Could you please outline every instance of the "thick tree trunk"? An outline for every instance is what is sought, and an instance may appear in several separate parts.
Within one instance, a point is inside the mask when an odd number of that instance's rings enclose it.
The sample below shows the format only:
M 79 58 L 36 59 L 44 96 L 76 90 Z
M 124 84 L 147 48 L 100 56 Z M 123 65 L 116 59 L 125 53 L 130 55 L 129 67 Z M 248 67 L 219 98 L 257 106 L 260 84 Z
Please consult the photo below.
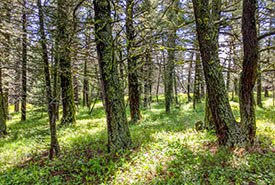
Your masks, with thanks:
M 96 45 L 101 77 L 103 94 L 105 104 L 105 108 L 107 120 L 108 134 L 108 147 L 109 151 L 113 152 L 117 152 L 122 149 L 129 148 L 132 144 L 130 133 L 127 122 L 124 100 L 120 83 L 118 71 L 118 64 L 114 55 L 114 51 L 112 33 L 111 20 L 112 22 L 110 0 L 94 0 L 95 22 Z
M 46 42 L 46 38 L 44 28 L 44 19 L 42 7 L 41 2 L 41 0 L 38 0 L 37 3 L 39 11 L 39 19 L 40 31 L 42 51 L 42 56 L 44 64 L 44 70 L 46 86 L 47 96 L 48 108 L 48 112 L 50 127 L 51 137 L 51 141 L 49 157 L 51 160 L 54 156 L 54 151 L 56 156 L 59 156 L 60 152 L 60 149 L 56 133 L 56 126 L 55 109 L 55 105 L 53 99 L 51 85 L 50 73 L 49 66 L 47 49 Z
M 219 20 L 220 16 L 221 8 L 221 0 L 213 0 L 211 5 L 212 9 L 210 11 L 210 4 L 208 0 L 193 0 L 194 10 L 196 22 L 196 27 L 197 31 L 200 50 L 202 60 L 204 73 L 207 86 L 207 94 L 209 101 L 209 105 L 215 126 L 216 134 L 217 135 L 219 144 L 228 146 L 241 145 L 246 142 L 246 139 L 240 128 L 240 124 L 236 122 L 231 109 L 228 98 L 228 95 L 226 91 L 224 79 L 222 72 L 222 68 L 220 64 L 218 53 L 218 42 L 219 26 L 215 25 L 215 22 Z
M 139 87 L 137 69 L 137 57 L 134 57 L 134 50 L 135 34 L 133 22 L 133 11 L 134 1 L 132 0 L 127 0 L 126 3 L 126 27 L 127 47 L 127 51 L 128 71 L 128 81 L 129 101 L 131 117 L 132 122 L 136 122 L 141 119 L 140 106 L 140 98 Z
M 22 26 L 22 30 L 23 34 L 22 39 L 22 83 L 21 108 L 21 121 L 25 121 L 26 119 L 26 112 L 27 94 L 27 24 L 26 9 L 25 11 L 26 5 L 26 0 L 23 0 L 23 5 Z
M 175 10 L 173 9 L 177 9 L 179 4 L 179 1 L 177 0 L 173 2 L 173 4 L 168 11 L 167 16 L 169 21 L 175 24 L 172 26 L 169 27 L 170 31 L 167 35 L 167 36 L 168 58 L 166 62 L 164 73 L 165 96 L 165 101 L 166 113 L 170 113 L 171 106 L 173 97 L 173 78 L 174 66 L 175 56 L 176 38 L 176 34 L 177 28 L 175 25 L 177 25 L 177 15 Z
M 254 100 L 253 91 L 255 84 L 257 76 L 258 51 L 258 43 L 257 34 L 255 13 L 256 13 L 256 0 L 247 0 L 243 2 L 242 24 L 243 46 L 244 52 L 243 63 L 243 67 L 240 80 L 240 95 L 239 93 L 240 101 L 240 114 L 241 118 L 242 126 L 245 132 L 246 136 L 249 140 L 249 144 L 253 144 L 256 132 L 255 104 Z
M 65 1 L 67 0 L 58 0 L 57 2 L 58 16 L 57 24 L 58 36 L 57 45 L 58 43 L 58 52 L 59 66 L 62 71 L 61 76 L 60 74 L 61 83 L 62 95 L 63 115 L 62 119 L 61 124 L 72 123 L 76 122 L 76 111 L 74 99 L 74 94 L 72 78 L 72 74 L 71 70 L 72 70 L 71 64 L 70 53 L 68 43 L 69 37 L 68 39 L 67 26 L 67 22 L 68 22 L 66 6 L 68 2 Z

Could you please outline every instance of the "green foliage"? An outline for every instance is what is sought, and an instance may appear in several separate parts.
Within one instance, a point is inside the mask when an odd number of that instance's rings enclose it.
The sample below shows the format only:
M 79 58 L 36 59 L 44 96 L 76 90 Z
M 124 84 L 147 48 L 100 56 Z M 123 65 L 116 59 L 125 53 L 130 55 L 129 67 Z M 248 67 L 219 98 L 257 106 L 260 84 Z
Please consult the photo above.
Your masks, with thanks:
M 264 109 L 257 109 L 257 133 L 255 145 L 248 150 L 241 148 L 228 149 L 217 147 L 216 137 L 212 132 L 202 131 L 196 131 L 194 123 L 198 120 L 203 120 L 204 114 L 204 104 L 199 104 L 194 112 L 191 103 L 181 105 L 181 109 L 173 109 L 170 114 L 165 114 L 164 103 L 164 97 L 160 96 L 160 104 L 153 103 L 151 110 L 143 110 L 143 120 L 130 126 L 133 141 L 135 145 L 133 149 L 115 154 L 107 154 L 107 136 L 105 114 L 101 101 L 97 103 L 91 117 L 86 108 L 81 108 L 78 115 L 76 124 L 65 126 L 58 128 L 58 135 L 62 152 L 61 156 L 51 161 L 47 159 L 47 152 L 50 139 L 47 117 L 47 113 L 37 114 L 36 109 L 32 109 L 28 114 L 29 120 L 25 122 L 20 122 L 20 115 L 12 112 L 13 120 L 8 122 L 8 129 L 9 135 L 0 139 L 0 184 L 132 184 L 247 184 L 251 183 L 262 184 L 275 184 L 275 147 L 274 110 L 271 99 L 264 99 Z M 238 117 L 238 103 L 230 102 L 236 117 Z M 187 96 L 180 95 L 180 102 L 187 102 Z

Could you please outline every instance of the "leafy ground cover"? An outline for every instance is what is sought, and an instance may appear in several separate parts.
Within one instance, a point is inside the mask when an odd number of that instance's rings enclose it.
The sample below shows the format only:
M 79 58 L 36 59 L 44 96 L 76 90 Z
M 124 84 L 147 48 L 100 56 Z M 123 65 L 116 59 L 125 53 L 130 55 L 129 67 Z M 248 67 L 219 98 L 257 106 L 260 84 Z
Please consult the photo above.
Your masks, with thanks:
M 255 144 L 251 149 L 237 148 L 223 148 L 217 146 L 215 133 L 203 131 L 197 132 L 194 123 L 198 120 L 203 120 L 204 112 L 203 103 L 194 111 L 191 103 L 186 103 L 186 97 L 181 95 L 180 99 L 182 103 L 180 109 L 174 109 L 170 115 L 165 114 L 163 99 L 158 103 L 154 102 L 150 110 L 142 110 L 143 120 L 136 124 L 129 124 L 134 144 L 133 148 L 119 153 L 109 154 L 106 147 L 107 141 L 105 114 L 101 101 L 97 103 L 91 116 L 87 109 L 79 107 L 76 124 L 57 128 L 59 140 L 62 150 L 62 156 L 51 161 L 47 157 L 48 144 L 50 140 L 49 129 L 46 112 L 41 112 L 29 106 L 28 121 L 20 122 L 20 115 L 12 112 L 12 119 L 8 123 L 8 129 L 9 135 L 0 139 L 0 184 L 122 184 L 275 184 L 275 109 L 272 105 L 272 99 L 264 99 L 264 109 L 257 108 L 257 135 Z M 238 119 L 238 104 L 236 100 L 231 102 L 234 113 Z

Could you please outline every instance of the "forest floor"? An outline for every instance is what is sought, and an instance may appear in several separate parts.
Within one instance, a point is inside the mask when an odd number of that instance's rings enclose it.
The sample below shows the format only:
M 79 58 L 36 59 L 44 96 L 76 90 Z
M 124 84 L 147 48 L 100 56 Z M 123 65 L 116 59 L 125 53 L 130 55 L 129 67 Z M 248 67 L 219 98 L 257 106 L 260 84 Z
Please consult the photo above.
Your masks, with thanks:
M 143 120 L 136 124 L 129 124 L 134 145 L 132 149 L 111 155 L 107 151 L 107 136 L 105 114 L 101 101 L 97 103 L 93 112 L 89 116 L 87 108 L 79 108 L 77 116 L 77 124 L 58 127 L 58 136 L 62 152 L 61 156 L 51 161 L 47 158 L 50 140 L 47 113 L 29 106 L 29 110 L 27 116 L 28 120 L 20 123 L 20 114 L 11 112 L 12 119 L 8 123 L 8 135 L 0 139 L 0 184 L 108 184 L 275 184 L 275 108 L 272 104 L 272 99 L 264 99 L 264 109 L 257 108 L 257 133 L 255 145 L 251 149 L 235 148 L 228 149 L 217 146 L 215 133 L 203 131 L 196 132 L 194 124 L 197 120 L 203 120 L 204 112 L 204 104 L 199 105 L 195 112 L 192 108 L 192 103 L 186 103 L 186 96 L 181 96 L 179 101 L 184 102 L 179 109 L 174 109 L 168 116 L 165 112 L 164 104 L 154 102 L 149 110 L 142 110 Z M 235 116 L 239 118 L 237 99 L 231 103 Z

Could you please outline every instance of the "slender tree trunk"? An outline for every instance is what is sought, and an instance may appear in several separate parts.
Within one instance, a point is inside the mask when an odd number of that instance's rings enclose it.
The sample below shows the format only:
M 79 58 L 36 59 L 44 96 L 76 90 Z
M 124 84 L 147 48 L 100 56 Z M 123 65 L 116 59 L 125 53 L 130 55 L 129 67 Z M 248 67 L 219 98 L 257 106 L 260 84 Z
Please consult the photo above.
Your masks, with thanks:
M 74 97 L 75 105 L 78 106 L 79 104 L 79 89 L 78 80 L 76 76 L 74 76 L 73 79 L 74 93 Z
M 60 152 L 60 149 L 56 133 L 56 126 L 55 109 L 54 98 L 52 92 L 51 85 L 50 72 L 49 68 L 48 55 L 46 43 L 46 38 L 44 28 L 44 19 L 42 7 L 41 2 L 41 0 L 38 0 L 37 3 L 39 11 L 39 19 L 40 31 L 42 51 L 42 56 L 44 64 L 44 70 L 46 86 L 47 96 L 48 108 L 48 112 L 50 127 L 51 137 L 51 141 L 49 157 L 51 160 L 54 156 L 54 151 L 56 156 L 59 156 Z
M 25 121 L 26 119 L 26 112 L 27 94 L 27 24 L 26 10 L 26 0 L 23 0 L 23 4 L 22 27 L 23 36 L 22 41 L 22 93 L 21 98 L 22 96 L 21 103 L 21 121 Z
M 261 109 L 263 107 L 262 102 L 262 94 L 261 96 L 262 90 L 262 79 L 261 66 L 260 59 L 261 57 L 259 52 L 258 54 L 258 58 L 259 62 L 258 60 L 257 73 L 257 77 L 256 81 L 257 87 L 257 107 L 258 105 Z M 259 12 L 256 17 L 257 19 L 258 26 L 257 31 L 257 35 L 261 34 L 260 33 L 260 26 L 261 28 L 259 17 Z M 258 42 L 258 47 L 259 51 L 261 49 L 260 42 Z
M 4 98 L 2 84 L 2 64 L 1 66 L 2 61 L 0 61 L 0 135 L 3 134 L 7 134 L 6 127 L 6 115 L 5 111 Z
M 61 97 L 61 88 L 60 83 L 61 85 L 60 78 L 60 71 L 58 70 L 59 66 L 59 60 L 58 55 L 59 57 L 58 50 L 58 46 L 56 42 L 54 52 L 51 54 L 54 55 L 54 61 L 55 61 L 53 65 L 54 68 L 53 75 L 54 82 L 53 87 L 53 99 L 55 107 L 55 110 L 56 120 L 58 120 L 60 119 L 59 115 L 60 95 Z
M 253 144 L 256 132 L 255 104 L 254 100 L 253 91 L 255 84 L 257 76 L 258 54 L 258 43 L 257 34 L 255 13 L 256 13 L 256 0 L 247 0 L 243 2 L 242 24 L 243 46 L 244 52 L 243 63 L 243 67 L 240 80 L 240 114 L 241 118 L 242 126 L 245 132 L 246 136 L 249 140 L 249 144 Z
M 158 104 L 159 102 L 159 96 L 158 98 L 159 94 L 160 83 L 162 70 L 161 60 L 160 59 L 158 64 L 159 70 L 157 83 L 156 94 L 156 98 Z
M 267 85 L 264 89 L 264 95 L 267 99 L 269 96 L 269 94 L 268 87 Z
M 229 92 L 230 88 L 230 82 L 231 74 L 231 70 L 232 56 L 232 46 L 230 46 L 229 57 L 227 69 L 227 77 L 226 84 L 227 92 Z
M 177 105 L 179 104 L 178 97 L 177 85 L 176 72 L 174 68 L 173 80 L 174 84 L 175 99 L 176 106 Z
M 191 80 L 192 66 L 192 62 L 190 62 L 188 72 L 188 77 L 187 82 L 188 80 L 187 85 L 187 92 L 188 102 L 191 102 L 192 100 L 192 98 L 190 94 L 191 92 L 190 93 L 191 89 Z M 191 55 L 191 60 L 193 60 L 193 52 Z
M 76 111 L 74 99 L 74 94 L 72 78 L 72 74 L 71 70 L 72 70 L 71 64 L 70 53 L 68 43 L 69 40 L 67 30 L 67 22 L 68 22 L 66 6 L 68 2 L 66 1 L 68 0 L 58 0 L 57 3 L 58 18 L 57 23 L 58 37 L 57 41 L 58 45 L 58 52 L 59 66 L 62 71 L 61 75 L 60 75 L 62 94 L 63 115 L 62 119 L 61 124 L 72 123 L 76 122 Z
M 132 144 L 130 133 L 127 122 L 124 99 L 123 96 L 120 81 L 119 83 L 118 64 L 114 55 L 114 51 L 112 33 L 111 20 L 112 22 L 110 0 L 94 0 L 95 22 L 96 45 L 101 77 L 103 94 L 105 105 L 106 116 L 107 120 L 108 134 L 108 150 L 112 152 L 117 152 L 122 149 L 129 148 Z
M 128 57 L 127 55 L 128 67 L 128 83 L 129 99 L 131 118 L 132 122 L 136 122 L 141 119 L 140 106 L 140 98 L 139 87 L 137 69 L 137 57 L 133 57 L 134 53 L 135 38 L 135 34 L 133 22 L 133 12 L 134 0 L 127 0 L 126 3 L 126 27 L 127 47 L 127 51 Z
M 89 86 L 87 72 L 87 62 L 85 59 L 84 66 L 84 73 L 83 88 L 83 106 L 87 106 L 89 108 L 88 106 L 89 102 L 88 104 L 89 100 Z
M 193 109 L 196 109 L 196 104 L 200 103 L 201 101 L 200 87 L 201 83 L 201 77 L 200 77 L 202 72 L 200 66 L 201 68 L 200 63 L 200 58 L 199 53 L 196 53 L 195 73 L 194 86 L 193 104 Z
M 262 90 L 262 79 L 261 70 L 261 66 L 259 62 L 258 66 L 258 70 L 257 83 L 257 105 L 261 108 L 263 107 L 262 100 L 262 94 L 261 96 Z

